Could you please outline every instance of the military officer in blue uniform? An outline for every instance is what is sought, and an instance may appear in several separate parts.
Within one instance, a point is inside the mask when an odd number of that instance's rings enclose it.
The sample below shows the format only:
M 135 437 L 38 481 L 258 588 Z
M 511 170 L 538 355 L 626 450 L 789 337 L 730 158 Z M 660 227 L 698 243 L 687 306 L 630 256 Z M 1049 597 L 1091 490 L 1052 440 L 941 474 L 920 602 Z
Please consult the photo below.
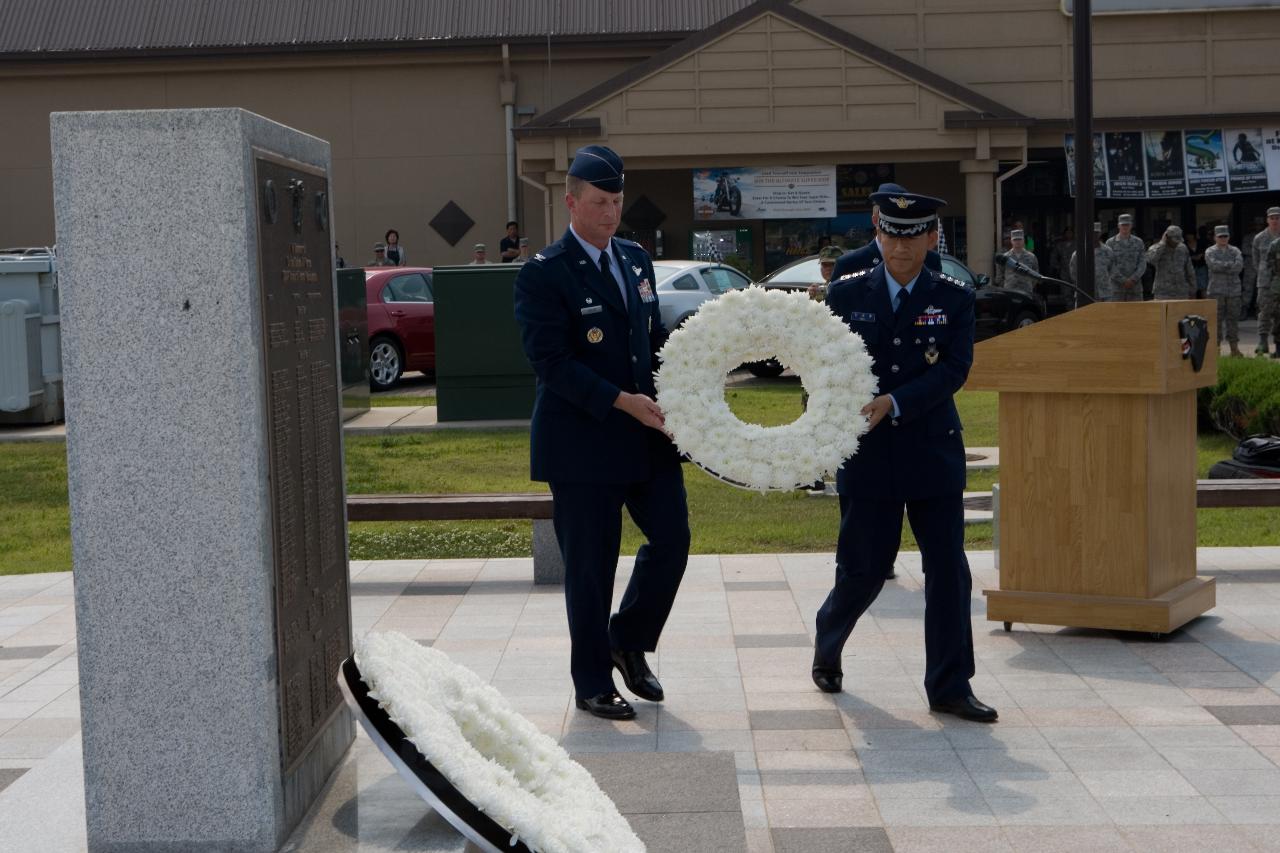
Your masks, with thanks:
M 838 260 L 832 275 L 832 281 L 861 270 L 870 270 L 882 262 L 881 231 L 878 224 L 880 216 L 880 206 L 873 204 L 872 213 L 873 239 L 866 245 L 843 254 Z M 887 196 L 905 197 L 906 191 L 901 185 L 894 183 L 884 183 L 879 186 L 877 192 L 870 197 Z M 926 254 L 925 267 L 938 272 L 942 271 L 941 254 L 931 248 Z
M 531 478 L 550 483 L 554 505 L 554 523 L 566 569 L 565 591 L 571 640 L 571 670 L 578 708 L 608 719 L 633 719 L 635 710 L 615 689 L 611 670 L 618 668 L 629 691 L 644 699 L 661 702 L 664 690 L 646 663 L 645 652 L 654 652 L 686 567 L 690 538 L 686 498 L 678 454 L 663 429 L 663 415 L 655 400 L 656 355 L 669 336 L 659 313 L 651 259 L 639 244 L 613 237 L 620 221 L 624 176 L 622 159 L 607 147 L 593 145 L 578 149 L 568 172 L 566 198 L 570 224 L 564 235 L 523 265 L 515 283 L 515 313 L 526 354 L 538 378 L 531 427 Z M 637 552 L 633 573 L 617 613 L 610 616 L 624 505 L 648 541 Z
M 863 338 L 872 357 L 880 392 L 862 411 L 870 426 L 858 449 L 836 475 L 842 511 L 838 540 L 835 585 L 817 614 L 813 680 L 823 692 L 842 690 L 841 652 L 859 618 L 875 600 L 898 553 L 904 510 L 921 550 L 925 580 L 926 691 L 931 709 L 978 721 L 994 721 L 998 714 L 973 696 L 969 682 L 975 670 L 970 617 L 971 578 L 963 543 L 964 522 L 962 500 L 966 471 L 962 426 L 952 396 L 963 386 L 973 359 L 975 294 L 962 283 L 925 267 L 926 254 L 938 244 L 937 209 L 944 201 L 903 191 L 872 194 L 880 210 L 878 228 L 885 261 L 871 269 L 846 274 L 831 285 L 827 306 Z

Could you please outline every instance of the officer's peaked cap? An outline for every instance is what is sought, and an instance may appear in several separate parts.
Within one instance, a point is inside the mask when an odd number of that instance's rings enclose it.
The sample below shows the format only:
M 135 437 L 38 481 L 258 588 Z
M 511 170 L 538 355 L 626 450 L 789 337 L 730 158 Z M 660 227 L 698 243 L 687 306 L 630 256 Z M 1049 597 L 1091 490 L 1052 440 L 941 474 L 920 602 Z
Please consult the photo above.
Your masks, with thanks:
M 937 209 L 947 204 L 944 200 L 909 192 L 898 184 L 882 184 L 875 193 L 871 194 L 870 199 L 879 209 L 878 228 L 886 234 L 893 236 L 916 236 L 926 233 L 937 218 Z

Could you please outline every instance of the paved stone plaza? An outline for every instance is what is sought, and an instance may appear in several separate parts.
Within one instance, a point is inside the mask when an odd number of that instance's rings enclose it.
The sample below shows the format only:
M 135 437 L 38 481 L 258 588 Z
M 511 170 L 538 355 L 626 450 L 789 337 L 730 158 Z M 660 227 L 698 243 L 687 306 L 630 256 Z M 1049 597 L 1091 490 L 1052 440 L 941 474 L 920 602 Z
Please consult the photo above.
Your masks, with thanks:
M 562 591 L 532 586 L 530 560 L 372 562 L 352 564 L 354 630 L 397 630 L 434 645 L 491 680 L 528 716 L 587 764 L 655 853 L 659 851 L 924 851 L 1202 851 L 1280 850 L 1280 548 L 1200 549 L 1200 572 L 1218 578 L 1218 607 L 1166 641 L 1109 632 L 1017 626 L 1012 634 L 985 620 L 980 590 L 996 581 L 991 552 L 972 552 L 978 697 L 1000 709 L 1001 722 L 989 727 L 930 715 L 922 693 L 922 598 L 919 554 L 903 554 L 898 572 L 851 640 L 845 664 L 847 693 L 834 697 L 818 693 L 809 680 L 812 616 L 832 577 L 831 555 L 695 556 L 655 663 L 669 698 L 661 707 L 639 701 L 637 721 L 611 724 L 572 710 Z M 0 577 L 0 837 L 7 852 L 72 853 L 84 850 L 84 816 L 71 575 L 65 573 Z M 400 780 L 362 734 L 324 798 L 285 849 L 312 851 L 459 851 L 464 845 Z M 182 731 L 156 732 L 156 740 L 184 737 Z

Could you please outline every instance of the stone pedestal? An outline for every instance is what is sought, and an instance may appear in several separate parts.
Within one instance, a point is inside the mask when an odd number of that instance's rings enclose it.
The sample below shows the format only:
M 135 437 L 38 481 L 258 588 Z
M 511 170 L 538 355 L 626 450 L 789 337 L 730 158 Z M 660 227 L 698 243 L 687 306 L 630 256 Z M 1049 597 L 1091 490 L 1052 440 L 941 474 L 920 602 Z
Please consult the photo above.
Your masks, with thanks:
M 350 631 L 330 223 L 328 143 L 237 109 L 53 114 L 51 121 L 61 284 L 68 455 L 89 851 L 273 852 L 298 822 L 353 739 L 353 723 L 335 688 L 336 664 L 350 652 Z

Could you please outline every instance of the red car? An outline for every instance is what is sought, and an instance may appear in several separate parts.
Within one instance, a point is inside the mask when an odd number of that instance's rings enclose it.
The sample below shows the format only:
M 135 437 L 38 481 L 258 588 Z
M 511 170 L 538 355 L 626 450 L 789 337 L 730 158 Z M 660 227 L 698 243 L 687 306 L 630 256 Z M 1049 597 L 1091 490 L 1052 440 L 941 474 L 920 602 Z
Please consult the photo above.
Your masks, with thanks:
M 370 360 L 370 383 L 373 390 L 383 391 L 395 386 L 405 370 L 417 370 L 432 375 L 435 370 L 435 322 L 432 289 L 432 269 L 423 267 L 371 267 L 365 269 Z

